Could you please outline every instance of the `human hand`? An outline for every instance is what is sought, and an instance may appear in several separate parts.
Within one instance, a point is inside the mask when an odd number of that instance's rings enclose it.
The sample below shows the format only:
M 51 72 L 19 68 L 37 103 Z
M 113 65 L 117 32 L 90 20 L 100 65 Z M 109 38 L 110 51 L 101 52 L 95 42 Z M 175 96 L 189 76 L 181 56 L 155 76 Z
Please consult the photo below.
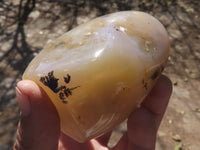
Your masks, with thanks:
M 48 97 L 42 89 L 36 84 L 32 81 L 28 80 L 22 80 L 17 85 L 16 91 L 20 109 L 21 109 L 21 117 L 18 125 L 17 134 L 16 140 L 14 146 L 14 150 L 110 150 L 107 146 L 108 141 L 110 137 L 111 133 L 108 133 L 98 138 L 89 141 L 85 143 L 79 143 L 60 132 L 60 128 L 59 119 L 57 112 L 54 106 Z M 112 150 L 155 150 L 156 135 L 161 121 L 165 112 L 172 90 L 172 85 L 169 79 L 165 76 L 161 76 L 155 86 L 147 97 L 141 105 L 141 107 L 136 110 L 129 116 L 127 124 L 127 131 L 120 140 L 117 144 Z

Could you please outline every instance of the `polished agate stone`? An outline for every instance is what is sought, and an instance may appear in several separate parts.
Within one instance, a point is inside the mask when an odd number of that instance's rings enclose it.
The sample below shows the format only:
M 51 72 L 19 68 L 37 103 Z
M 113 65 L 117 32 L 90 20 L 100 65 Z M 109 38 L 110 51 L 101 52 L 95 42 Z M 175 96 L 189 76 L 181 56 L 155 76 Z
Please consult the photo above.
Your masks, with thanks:
M 111 130 L 117 125 L 128 117 L 132 111 L 139 107 L 140 104 L 155 84 L 164 68 L 169 54 L 169 39 L 166 31 L 162 24 L 156 19 L 150 15 L 142 12 L 134 11 L 125 11 L 111 14 L 97 18 L 77 27 L 51 42 L 47 44 L 44 48 L 32 61 L 27 68 L 22 78 L 32 80 L 44 89 L 55 106 L 59 114 L 61 127 L 62 132 L 79 142 L 84 142 L 90 139 L 98 136 Z

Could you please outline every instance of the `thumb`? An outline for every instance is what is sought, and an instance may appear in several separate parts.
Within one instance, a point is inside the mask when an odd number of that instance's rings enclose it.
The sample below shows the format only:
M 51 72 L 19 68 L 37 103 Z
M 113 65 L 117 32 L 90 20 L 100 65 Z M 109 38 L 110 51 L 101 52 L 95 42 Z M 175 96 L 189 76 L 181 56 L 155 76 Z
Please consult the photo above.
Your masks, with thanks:
M 16 93 L 20 109 L 21 109 L 21 117 L 18 126 L 17 133 L 17 137 L 14 146 L 14 150 L 57 150 L 58 145 L 58 141 L 60 134 L 60 129 L 59 118 L 56 110 L 54 106 L 51 102 L 48 97 L 45 93 L 37 84 L 32 81 L 28 80 L 25 80 L 21 81 L 17 84 Z

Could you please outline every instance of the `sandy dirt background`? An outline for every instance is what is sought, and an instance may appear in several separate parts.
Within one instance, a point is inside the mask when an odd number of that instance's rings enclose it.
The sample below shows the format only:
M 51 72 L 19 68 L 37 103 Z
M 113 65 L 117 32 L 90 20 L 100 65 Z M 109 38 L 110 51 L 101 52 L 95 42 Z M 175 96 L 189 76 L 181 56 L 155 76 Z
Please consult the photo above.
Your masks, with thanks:
M 168 65 L 163 73 L 170 77 L 173 83 L 173 93 L 167 110 L 157 136 L 156 150 L 200 150 L 200 58 L 200 1 L 198 0 L 110 0 L 111 1 L 103 0 L 36 0 L 0 0 L 0 150 L 11 150 L 14 139 L 19 116 L 19 110 L 16 98 L 15 91 L 16 82 L 20 80 L 24 70 L 33 57 L 41 50 L 48 40 L 52 40 L 78 25 L 83 23 L 95 17 L 122 10 L 138 10 L 147 12 L 151 14 L 161 21 L 167 29 L 171 43 L 171 50 Z M 124 122 L 116 129 L 109 144 L 110 146 L 114 145 L 126 129 L 126 123 Z

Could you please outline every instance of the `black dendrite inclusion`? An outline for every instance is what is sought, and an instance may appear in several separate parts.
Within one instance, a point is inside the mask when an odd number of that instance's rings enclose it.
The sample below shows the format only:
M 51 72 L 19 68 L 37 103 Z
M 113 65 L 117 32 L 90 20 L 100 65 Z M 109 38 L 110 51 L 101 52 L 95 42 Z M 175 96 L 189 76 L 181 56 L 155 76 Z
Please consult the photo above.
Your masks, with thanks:
M 68 82 L 69 84 L 71 80 L 71 76 L 68 74 L 67 73 L 66 77 L 63 77 L 64 81 L 66 84 L 66 85 L 64 85 L 58 86 L 58 80 L 60 79 L 56 78 L 55 79 L 54 72 L 55 71 L 50 71 L 52 72 L 49 72 L 47 76 L 44 76 L 40 78 L 40 82 L 41 82 L 46 86 L 50 88 L 54 93 L 58 93 L 59 94 L 59 98 L 61 99 L 63 103 L 67 103 L 67 99 L 66 101 L 67 97 L 70 97 L 68 96 L 72 95 L 72 90 L 73 90 L 79 87 L 79 86 L 71 88 L 70 88 L 67 86 Z

